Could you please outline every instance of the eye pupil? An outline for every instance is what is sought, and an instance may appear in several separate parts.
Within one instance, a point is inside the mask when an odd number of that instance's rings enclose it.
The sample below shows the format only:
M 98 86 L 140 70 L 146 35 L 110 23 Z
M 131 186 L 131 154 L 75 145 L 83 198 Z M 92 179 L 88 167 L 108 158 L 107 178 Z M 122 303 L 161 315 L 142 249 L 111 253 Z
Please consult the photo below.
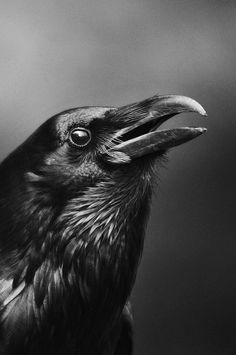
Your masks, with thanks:
M 90 131 L 89 131 L 85 129 L 79 128 L 80 129 L 76 128 L 78 129 L 73 130 L 70 135 L 70 141 L 75 145 L 81 147 L 85 146 L 90 142 L 91 138 L 91 136 Z

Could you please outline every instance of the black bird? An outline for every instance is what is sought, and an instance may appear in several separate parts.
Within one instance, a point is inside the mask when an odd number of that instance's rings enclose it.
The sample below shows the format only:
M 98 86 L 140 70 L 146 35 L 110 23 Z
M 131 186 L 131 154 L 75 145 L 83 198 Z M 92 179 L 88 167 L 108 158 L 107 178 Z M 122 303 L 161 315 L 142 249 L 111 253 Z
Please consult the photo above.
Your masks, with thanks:
M 40 355 L 44 354 L 71 355 L 132 355 L 132 316 L 128 300 L 134 283 L 143 245 L 145 228 L 149 211 L 153 183 L 155 176 L 153 167 L 160 164 L 168 149 L 188 141 L 205 132 L 205 128 L 182 128 L 158 130 L 159 126 L 174 115 L 184 112 L 195 112 L 206 115 L 202 106 L 192 99 L 182 96 L 170 95 L 153 97 L 143 101 L 118 108 L 110 107 L 82 107 L 68 110 L 52 117 L 41 126 L 20 146 L 0 164 L 0 355 Z

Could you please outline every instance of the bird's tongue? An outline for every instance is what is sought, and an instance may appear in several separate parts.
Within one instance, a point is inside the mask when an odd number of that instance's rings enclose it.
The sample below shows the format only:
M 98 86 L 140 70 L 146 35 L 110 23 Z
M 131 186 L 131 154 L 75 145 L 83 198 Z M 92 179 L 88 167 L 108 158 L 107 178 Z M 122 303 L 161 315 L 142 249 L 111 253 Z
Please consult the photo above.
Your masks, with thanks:
M 130 115 L 128 116 L 141 114 L 141 119 L 137 119 L 135 123 L 119 131 L 116 136 L 121 142 L 111 148 L 114 151 L 122 152 L 132 159 L 156 152 L 164 151 L 168 149 L 186 142 L 195 138 L 205 132 L 205 128 L 184 127 L 180 128 L 158 130 L 157 128 L 164 122 L 175 115 L 184 112 L 196 112 L 206 117 L 206 112 L 200 104 L 194 100 L 185 96 L 170 95 L 166 96 L 157 96 L 138 103 L 119 109 L 125 113 Z

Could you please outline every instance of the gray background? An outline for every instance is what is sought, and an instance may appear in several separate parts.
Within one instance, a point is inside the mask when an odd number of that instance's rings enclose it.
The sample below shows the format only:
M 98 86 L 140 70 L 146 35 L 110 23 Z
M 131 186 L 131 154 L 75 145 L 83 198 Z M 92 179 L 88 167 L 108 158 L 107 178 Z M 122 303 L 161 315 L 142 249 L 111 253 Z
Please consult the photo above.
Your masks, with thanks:
M 235 86 L 236 78 L 236 0 L 181 1 L 135 0 L 64 1 L 58 0 L 11 0 L 0 2 L 0 155 L 1 159 L 21 142 L 45 119 L 66 108 L 83 105 L 121 105 L 145 98 L 157 93 L 183 94 L 196 98 L 208 112 L 208 119 L 192 115 L 183 115 L 169 122 L 167 126 L 184 125 L 200 125 L 208 127 L 207 134 L 170 152 L 168 168 L 160 170 L 160 182 L 153 201 L 152 213 L 148 229 L 144 254 L 133 295 L 136 325 L 136 346 L 135 355 L 176 354 L 232 354 L 236 352 L 236 271 L 235 204 L 236 167 L 235 162 L 236 114 Z

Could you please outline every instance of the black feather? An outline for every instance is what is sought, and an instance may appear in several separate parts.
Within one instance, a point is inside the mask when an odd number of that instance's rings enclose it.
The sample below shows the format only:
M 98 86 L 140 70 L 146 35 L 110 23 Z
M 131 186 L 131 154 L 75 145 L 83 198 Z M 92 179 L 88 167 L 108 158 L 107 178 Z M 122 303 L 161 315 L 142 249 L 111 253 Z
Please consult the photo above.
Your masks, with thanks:
M 133 346 L 132 337 L 132 318 L 128 301 L 135 279 L 138 266 L 142 251 L 146 221 L 148 216 L 154 175 L 153 170 L 154 161 L 161 162 L 162 154 L 158 154 L 140 158 L 133 161 L 123 153 L 111 152 L 110 148 L 115 144 L 117 131 L 148 115 L 150 107 L 157 97 L 120 109 L 100 107 L 87 107 L 69 110 L 53 117 L 46 122 L 18 148 L 5 159 L 0 166 L 0 355 L 80 354 L 85 355 L 131 355 Z M 90 130 L 92 138 L 88 145 L 81 148 L 74 146 L 69 138 L 71 130 L 76 127 Z

